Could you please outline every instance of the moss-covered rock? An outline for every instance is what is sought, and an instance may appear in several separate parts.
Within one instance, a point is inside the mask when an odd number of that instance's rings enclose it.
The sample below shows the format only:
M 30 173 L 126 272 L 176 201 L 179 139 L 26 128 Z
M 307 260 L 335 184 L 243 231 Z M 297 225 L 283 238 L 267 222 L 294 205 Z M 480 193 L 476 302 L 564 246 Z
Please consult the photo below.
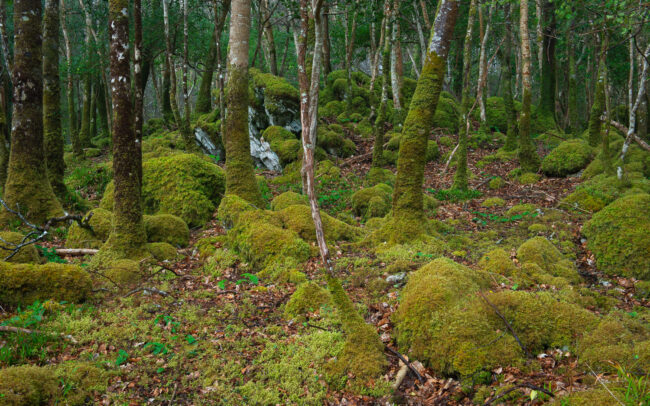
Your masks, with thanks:
M 432 140 L 428 140 L 427 147 L 426 158 L 427 162 L 433 162 L 437 160 L 440 156 L 439 148 L 437 143 L 436 142 Z
M 497 197 L 491 197 L 486 199 L 485 199 L 481 205 L 483 207 L 490 208 L 497 207 L 501 207 L 505 206 L 505 200 L 501 198 Z
M 190 227 L 201 226 L 211 219 L 212 214 L 220 202 L 225 190 L 225 175 L 223 170 L 206 158 L 193 154 L 176 154 L 148 160 L 143 163 L 143 197 L 145 214 L 173 214 L 184 220 Z M 112 182 L 107 188 L 101 203 L 102 208 L 112 210 L 113 203 Z
M 134 285 L 142 280 L 142 275 L 139 262 L 131 259 L 118 259 L 105 264 L 102 273 L 107 279 L 121 287 L 126 287 Z
M 0 369 L 0 400 L 3 405 L 12 406 L 35 406 L 52 404 L 59 393 L 59 383 L 56 377 L 50 368 L 27 365 L 15 366 Z
M 86 248 L 99 249 L 108 238 L 112 229 L 113 215 L 110 211 L 100 208 L 91 210 L 84 218 L 89 219 L 88 223 L 92 229 L 83 228 L 75 222 L 69 227 L 66 243 L 66 247 L 71 248 Z
M 43 265 L 21 264 L 12 264 L 0 261 L 0 303 L 11 306 L 26 305 L 31 304 L 37 300 L 42 301 L 48 299 L 77 303 L 85 301 L 91 294 L 92 283 L 88 273 L 78 266 L 66 264 L 48 263 Z
M 391 209 L 390 204 L 392 196 L 392 188 L 384 183 L 379 183 L 372 187 L 359 190 L 352 195 L 352 206 L 356 215 L 363 217 L 366 220 L 373 217 L 384 217 Z
M 571 174 L 576 173 L 587 166 L 593 157 L 593 150 L 586 141 L 579 139 L 571 139 L 560 144 L 547 155 L 542 162 L 541 168 L 546 175 L 551 176 L 563 177 Z
M 189 229 L 186 223 L 179 217 L 169 214 L 158 214 L 160 215 L 144 216 L 143 220 L 148 242 L 155 243 L 165 242 L 177 247 L 186 247 L 189 243 Z
M 442 92 L 438 102 L 434 119 L 434 127 L 442 129 L 447 133 L 455 133 L 458 131 L 460 116 L 459 108 L 452 96 L 445 92 L 448 97 L 443 97 Z
M 309 312 L 317 311 L 321 306 L 332 303 L 332 299 L 330 293 L 313 282 L 307 282 L 301 284 L 292 295 L 285 307 L 284 313 L 286 318 L 293 318 L 306 315 Z
M 370 186 L 376 185 L 380 183 L 385 183 L 389 185 L 394 184 L 395 180 L 395 176 L 390 170 L 382 168 L 374 167 L 370 169 L 366 175 L 366 184 Z
M 4 261 L 6 257 L 12 254 L 14 246 L 22 243 L 25 237 L 25 236 L 17 232 L 5 231 L 0 231 L 0 260 Z M 11 263 L 41 263 L 41 258 L 36 247 L 32 244 L 22 248 L 11 258 L 6 261 Z
M 650 279 L 650 230 L 650 219 L 647 215 L 648 207 L 650 207 L 650 194 L 640 193 L 620 198 L 597 213 L 583 226 L 583 233 L 587 237 L 588 247 L 594 254 L 599 268 L 609 274 L 618 274 L 645 280 Z
M 490 180 L 489 184 L 488 184 L 490 189 L 495 190 L 502 188 L 504 185 L 505 187 L 505 181 L 500 177 L 495 177 Z
M 650 181 L 638 173 L 629 173 L 625 179 L 619 180 L 616 175 L 610 176 L 603 174 L 597 175 L 577 186 L 574 192 L 570 194 L 562 200 L 562 204 L 569 207 L 584 211 L 595 212 L 599 211 L 619 197 L 629 195 L 641 193 L 650 193 Z
M 308 198 L 304 195 L 289 191 L 281 194 L 275 197 L 271 202 L 271 208 L 275 211 L 279 211 L 293 205 L 308 205 Z
M 541 176 L 537 174 L 533 173 L 522 173 L 517 179 L 518 182 L 522 185 L 531 185 L 535 184 L 540 180 Z
M 341 179 L 341 169 L 337 166 L 330 160 L 325 160 L 320 162 L 317 166 L 315 176 L 318 181 L 322 184 L 327 184 L 338 183 Z
M 96 393 L 104 393 L 107 389 L 109 377 L 112 375 L 109 372 L 97 366 L 90 362 L 66 362 L 57 366 L 54 374 L 59 382 L 64 382 L 68 390 L 61 390 L 59 402 L 61 404 L 76 406 L 86 405 L 93 401 Z
M 262 137 L 270 144 L 271 148 L 279 157 L 282 165 L 284 166 L 299 159 L 302 154 L 302 145 L 295 135 L 283 127 L 275 126 L 270 126 L 263 132 Z
M 164 242 L 147 243 L 146 247 L 149 252 L 153 257 L 155 259 L 159 261 L 170 261 L 175 259 L 178 255 L 177 249 L 172 245 L 168 243 Z
M 520 263 L 533 263 L 539 266 L 547 274 L 557 277 L 562 277 L 573 282 L 579 282 L 580 278 L 574 264 L 568 260 L 564 258 L 557 248 L 549 241 L 543 237 L 534 237 L 521 245 L 517 251 L 517 257 Z
M 345 137 L 342 128 L 336 125 L 331 125 L 327 127 L 323 126 L 318 126 L 317 145 L 325 150 L 329 154 L 341 158 L 346 158 L 353 154 L 356 150 L 355 144 L 349 139 Z
M 490 251 L 483 256 L 479 262 L 478 265 L 485 271 L 501 275 L 508 276 L 512 275 L 517 269 L 509 254 L 504 250 L 499 248 Z
M 315 229 L 311 215 L 311 211 L 310 207 L 303 205 L 294 205 L 277 212 L 277 218 L 281 220 L 285 228 L 293 231 L 306 241 L 316 241 L 316 236 Z M 329 241 L 333 242 L 338 241 L 353 241 L 358 239 L 362 233 L 360 229 L 349 225 L 321 211 L 321 215 L 325 237 Z

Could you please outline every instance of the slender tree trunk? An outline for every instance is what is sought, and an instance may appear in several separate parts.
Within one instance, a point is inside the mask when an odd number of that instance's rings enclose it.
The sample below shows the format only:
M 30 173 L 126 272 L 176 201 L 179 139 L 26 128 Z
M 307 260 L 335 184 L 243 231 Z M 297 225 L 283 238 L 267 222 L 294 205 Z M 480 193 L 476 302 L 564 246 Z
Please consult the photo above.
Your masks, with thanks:
M 496 5 L 496 1 L 491 1 L 491 3 L 485 25 L 485 30 L 481 45 L 479 65 L 479 73 L 477 91 L 477 99 L 479 104 L 481 125 L 484 129 L 487 125 L 487 121 L 485 99 L 485 91 L 487 79 L 487 42 L 489 38 L 491 29 L 491 24 L 494 11 Z
M 537 172 L 539 168 L 540 160 L 530 134 L 531 130 L 531 94 L 532 90 L 531 69 L 531 58 L 529 34 L 528 23 L 528 0 L 521 0 L 520 5 L 520 27 L 521 47 L 522 69 L 522 108 L 519 125 L 519 159 L 521 168 L 526 172 Z
M 606 33 L 603 33 L 604 38 L 601 46 L 601 50 L 599 59 L 598 78 L 594 94 L 594 101 L 591 107 L 588 129 L 589 138 L 588 139 L 591 146 L 596 146 L 601 142 L 602 132 L 602 115 L 605 108 L 605 89 L 606 57 L 606 52 L 608 41 Z
M 134 129 L 136 141 L 136 147 L 137 151 L 134 159 L 138 161 L 137 166 L 138 170 L 138 177 L 141 187 L 142 183 L 142 145 L 144 117 L 144 73 L 142 64 L 143 50 L 143 33 L 142 10 L 142 0 L 134 0 L 134 94 Z
M 543 27 L 542 23 L 544 18 L 543 17 L 543 12 L 542 1 L 546 0 L 535 0 L 536 24 L 536 35 L 538 48 L 537 49 L 538 54 L 537 55 L 538 68 L 541 76 L 543 69 L 543 59 L 544 49 L 543 44 L 544 40 Z
M 146 238 L 143 222 L 141 191 L 141 156 L 141 151 L 135 134 L 133 105 L 131 95 L 131 87 L 128 0 L 109 0 L 110 73 L 112 88 L 112 101 L 114 118 L 112 122 L 114 185 L 114 206 L 112 230 L 108 240 L 93 260 L 94 263 L 106 266 L 101 262 L 124 258 L 138 259 L 147 254 L 144 248 Z
M 373 56 L 373 64 L 371 77 L 370 84 L 370 92 L 374 91 L 376 80 L 379 73 L 379 69 L 383 51 L 383 46 L 381 46 L 385 41 L 386 32 L 388 21 L 388 17 L 385 11 L 384 14 L 380 30 L 379 46 L 376 52 Z M 385 0 L 384 10 L 390 10 L 390 5 L 389 0 Z
M 476 17 L 477 9 L 477 0 L 471 0 L 468 13 L 468 22 L 464 44 L 463 53 L 463 86 L 461 104 L 461 122 L 459 128 L 459 139 L 457 155 L 457 165 L 452 189 L 467 190 L 468 186 L 467 171 L 467 145 L 469 136 L 471 103 L 470 96 L 471 52 L 473 29 Z
M 264 38 L 267 50 L 268 57 L 267 61 L 269 68 L 270 73 L 276 76 L 278 75 L 277 53 L 275 45 L 275 40 L 273 31 L 273 27 L 271 23 L 271 12 L 268 0 L 262 0 L 261 2 L 263 13 L 264 23 L 263 30 Z
M 104 101 L 107 96 L 105 87 L 103 81 L 101 80 L 101 76 L 98 76 L 96 80 L 97 80 L 97 115 L 98 131 L 102 137 L 110 137 L 110 131 L 108 117 L 108 112 L 106 108 Z
M 420 0 L 420 3 L 423 16 L 426 26 L 427 32 L 431 32 L 431 24 L 428 13 L 425 0 Z
M 4 198 L 8 206 L 21 212 L 29 220 L 37 224 L 43 224 L 49 218 L 61 215 L 64 211 L 54 194 L 48 178 L 43 135 L 43 112 L 42 103 L 43 99 L 42 20 L 42 5 L 40 0 L 19 0 L 14 2 L 14 44 L 13 83 L 14 87 L 13 100 L 13 113 L 11 147 L 7 179 L 4 192 Z M 13 215 L 3 209 L 2 215 L 5 225 Z
M 10 152 L 9 148 L 10 144 L 9 131 L 9 127 L 7 123 L 7 109 L 8 107 L 6 90 L 3 82 L 0 86 L 0 187 L 4 188 L 5 182 L 6 182 L 9 159 Z M 2 82 L 5 81 L 3 77 Z
M 226 152 L 226 192 L 240 197 L 259 207 L 263 207 L 264 202 L 255 178 L 253 162 L 251 156 L 248 123 L 248 75 L 249 41 L 251 22 L 251 0 L 233 0 L 232 4 L 231 19 L 230 23 L 228 67 L 229 76 L 228 81 L 226 119 L 226 128 L 224 140 Z
M 8 43 L 8 35 L 6 31 L 6 19 L 6 5 L 4 0 L 0 0 L 0 45 L 3 56 L 4 54 L 3 64 L 10 82 L 13 80 L 11 73 L 13 70 L 13 59 L 10 53 Z
M 189 41 L 188 0 L 183 0 L 183 56 L 182 79 L 183 104 L 184 114 L 183 125 L 188 134 L 190 131 L 190 125 L 191 107 L 189 101 L 188 85 Z M 195 145 L 193 138 L 191 144 L 191 145 Z
M 397 168 L 398 172 L 393 197 L 393 214 L 394 224 L 403 234 L 390 237 L 392 243 L 398 239 L 409 239 L 416 238 L 422 234 L 424 225 L 423 195 L 422 190 L 427 145 L 430 130 L 433 126 L 435 113 L 445 74 L 449 46 L 457 16 L 459 3 L 457 0 L 440 0 L 428 48 L 428 54 L 415 90 L 405 122 L 400 144 Z
M 512 86 L 512 42 L 513 40 L 511 27 L 508 20 L 506 23 L 505 32 L 506 37 L 504 49 L 502 52 L 502 83 L 504 90 L 504 106 L 506 111 L 507 123 L 507 128 L 506 141 L 504 147 L 504 151 L 513 151 L 517 149 L 517 130 L 516 111 L 514 105 Z M 511 6 L 507 4 L 507 9 L 506 13 L 508 16 Z
M 67 196 L 67 189 L 63 181 L 65 166 L 63 157 L 64 153 L 64 141 L 61 126 L 60 84 L 59 77 L 59 0 L 46 0 L 43 27 L 43 114 L 43 123 L 45 154 L 48 170 L 48 177 L 54 193 L 58 198 L 63 199 Z
M 556 38 L 556 23 L 554 5 L 550 0 L 544 0 L 544 4 L 542 9 L 544 24 L 542 41 L 541 76 L 540 103 L 538 111 L 538 116 L 544 117 L 547 121 L 555 123 L 556 85 L 556 62 L 555 58 Z
M 399 1 L 395 0 L 393 6 L 393 11 L 391 14 L 392 19 L 391 36 L 391 50 L 390 59 L 391 85 L 394 113 L 394 124 L 397 126 L 401 125 L 403 119 L 402 114 L 402 87 L 400 86 L 399 61 L 401 57 L 399 31 Z
M 381 98 L 377 116 L 374 128 L 375 136 L 373 149 L 372 164 L 372 168 L 381 168 L 383 165 L 383 148 L 387 116 L 388 85 L 390 81 L 390 73 L 388 66 L 390 62 L 391 48 L 391 41 L 388 36 L 384 36 L 384 42 L 381 48 L 382 56 L 383 74 Z M 390 1 L 386 0 L 384 7 L 384 21 L 390 21 L 391 9 Z
M 346 23 L 345 32 L 345 67 L 347 74 L 347 83 L 346 98 L 348 109 L 348 111 L 352 111 L 353 87 L 352 74 L 352 60 L 354 53 L 356 35 L 357 13 L 358 0 L 356 0 L 352 5 L 352 10 L 348 9 L 346 10 L 345 25 Z M 351 21 L 350 18 L 350 14 L 352 14 Z
M 82 146 L 79 139 L 79 134 L 77 130 L 77 120 L 75 98 L 74 96 L 75 92 L 74 79 L 72 69 L 72 48 L 66 22 L 66 12 L 64 0 L 60 0 L 61 16 L 61 27 L 64 39 L 66 60 L 67 72 L 67 82 L 66 86 L 68 114 L 69 114 L 69 121 L 68 125 L 69 129 L 69 135 L 72 145 L 73 154 L 77 157 L 81 157 L 83 154 Z
M 568 102 L 567 106 L 569 122 L 569 132 L 576 135 L 580 132 L 580 124 L 578 108 L 577 73 L 575 55 L 575 43 L 571 32 L 567 32 L 568 64 L 569 73 L 568 82 Z

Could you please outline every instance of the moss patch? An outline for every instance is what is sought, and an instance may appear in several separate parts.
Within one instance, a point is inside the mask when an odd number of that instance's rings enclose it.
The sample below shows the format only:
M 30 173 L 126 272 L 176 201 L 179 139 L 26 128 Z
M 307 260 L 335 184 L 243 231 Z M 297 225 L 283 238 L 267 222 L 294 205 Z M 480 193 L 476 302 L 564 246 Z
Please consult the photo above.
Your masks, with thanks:
M 281 194 L 275 197 L 271 202 L 271 206 L 272 210 L 279 211 L 293 205 L 308 205 L 308 201 L 307 196 L 293 192 L 289 191 Z
M 330 293 L 313 282 L 307 282 L 300 285 L 293 294 L 287 303 L 284 311 L 285 317 L 290 318 L 288 319 L 306 315 L 309 312 L 313 312 L 319 309 L 321 306 L 332 303 L 332 299 Z
M 41 263 L 41 258 L 36 247 L 32 244 L 22 248 L 12 257 L 7 261 L 11 263 Z M 11 244 L 18 244 L 22 243 L 25 236 L 19 233 L 7 231 L 2 231 L 0 234 L 0 238 L 10 244 L 6 244 L 2 241 L 0 241 L 0 260 L 2 260 L 11 254 L 13 249 L 9 250 L 4 249 L 3 247 L 12 248 Z
M 392 196 L 392 188 L 384 183 L 379 183 L 372 187 L 359 190 L 352 195 L 352 206 L 356 215 L 363 217 L 366 220 L 373 217 L 384 217 L 390 210 L 390 204 Z
M 88 222 L 93 231 L 80 227 L 75 221 L 69 229 L 66 242 L 66 247 L 73 248 L 88 248 L 99 249 L 108 238 L 112 229 L 113 215 L 110 211 L 99 208 L 90 211 L 85 218 L 90 218 Z
M 189 243 L 189 229 L 186 223 L 179 217 L 169 214 L 161 214 L 152 216 L 144 216 L 143 220 L 148 242 L 155 243 L 165 242 L 177 247 L 186 247 Z
M 579 139 L 572 139 L 563 142 L 553 149 L 550 154 L 545 157 L 542 162 L 541 169 L 546 175 L 551 176 L 563 177 L 577 172 L 586 167 L 593 157 L 593 150 L 586 141 Z

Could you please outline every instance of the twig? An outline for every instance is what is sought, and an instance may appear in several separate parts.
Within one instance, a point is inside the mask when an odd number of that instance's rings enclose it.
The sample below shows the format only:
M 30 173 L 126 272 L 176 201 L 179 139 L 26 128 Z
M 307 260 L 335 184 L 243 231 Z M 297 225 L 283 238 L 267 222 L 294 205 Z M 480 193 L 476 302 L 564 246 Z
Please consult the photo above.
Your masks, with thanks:
M 158 294 L 162 296 L 169 296 L 169 293 L 163 291 L 156 288 L 146 287 L 141 287 L 132 290 L 123 296 L 124 297 L 128 297 L 138 292 L 143 291 L 150 291 L 150 292 Z
M 589 369 L 596 379 L 596 381 L 600 383 L 606 390 L 620 405 L 625 406 L 625 404 L 619 400 L 600 378 L 594 371 L 588 363 L 584 363 L 588 366 Z
M 0 326 L 0 332 L 22 333 L 27 334 L 55 335 L 56 336 L 57 334 L 48 333 L 37 330 L 32 330 L 24 328 L 15 327 L 9 326 Z M 74 337 L 70 335 L 60 334 L 60 337 L 68 340 L 74 344 L 77 344 L 78 342 Z
M 519 345 L 522 349 L 528 358 L 533 358 L 532 354 L 526 348 L 521 341 L 516 333 L 513 328 L 507 320 L 494 304 L 490 302 L 484 294 L 480 290 L 478 293 L 481 297 L 494 311 L 502 320 Z
M 504 397 L 510 393 L 518 389 L 523 388 L 529 388 L 538 391 L 542 392 L 548 395 L 548 396 L 555 397 L 553 393 L 544 388 L 539 387 L 535 385 L 527 383 L 522 383 L 516 385 L 501 393 L 500 395 L 493 399 L 486 401 L 483 406 L 489 405 L 498 400 Z
M 460 144 L 459 142 L 451 153 L 441 173 L 442 174 L 444 174 L 447 170 L 449 165 L 455 154 L 457 150 L 460 146 Z
M 425 381 L 424 379 L 420 374 L 411 364 L 404 356 L 397 351 L 387 346 L 386 347 L 389 351 L 395 355 L 411 370 L 420 382 L 424 383 Z
M 305 326 L 319 329 L 325 331 L 330 331 L 329 329 L 316 325 L 309 323 L 305 323 Z
M 393 390 L 397 390 L 405 378 L 408 373 L 409 369 L 407 365 L 406 364 L 402 364 L 402 366 L 396 375 L 396 377 L 395 381 L 392 385 Z

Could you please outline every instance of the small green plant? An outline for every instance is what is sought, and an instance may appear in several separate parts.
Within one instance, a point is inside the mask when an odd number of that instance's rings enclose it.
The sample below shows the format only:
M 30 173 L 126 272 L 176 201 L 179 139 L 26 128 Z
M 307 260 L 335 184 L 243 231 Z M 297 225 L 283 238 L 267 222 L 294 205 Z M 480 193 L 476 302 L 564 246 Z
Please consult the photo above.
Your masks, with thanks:
M 169 352 L 169 348 L 166 344 L 158 342 L 151 342 L 146 344 L 145 344 L 143 348 L 146 349 L 151 349 L 152 354 L 157 355 L 164 355 L 168 353 Z
M 472 211 L 472 214 L 475 214 L 477 216 L 472 219 L 475 223 L 485 226 L 488 221 L 500 223 L 506 223 L 515 222 L 527 217 L 534 218 L 540 214 L 537 212 L 523 212 L 523 213 L 511 216 L 500 216 L 496 214 L 479 212 L 477 211 Z
M 107 167 L 100 165 L 101 166 L 91 167 L 83 166 L 75 167 L 65 179 L 65 182 L 67 186 L 76 191 L 83 190 L 87 191 L 92 190 L 99 194 L 103 193 L 107 185 L 111 180 L 111 175 Z
M 55 248 L 49 248 L 37 245 L 36 246 L 37 248 L 46 259 L 49 264 L 49 262 L 58 263 L 67 263 L 67 261 L 66 261 L 59 256 L 58 255 Z
M 116 366 L 119 366 L 127 362 L 129 358 L 129 355 L 125 350 L 121 349 L 118 352 L 118 356 L 115 362 Z
M 16 315 L 10 319 L 0 323 L 0 326 L 17 327 L 15 328 L 31 330 L 31 333 L 21 332 L 8 332 L 6 339 L 6 344 L 0 348 L 0 365 L 12 365 L 24 363 L 25 361 L 36 358 L 42 360 L 46 358 L 47 344 L 54 337 L 43 333 L 37 330 L 44 320 L 45 310 L 43 303 L 37 301 L 23 310 L 19 308 Z
M 614 366 L 616 368 L 619 379 L 624 383 L 624 387 L 620 390 L 624 392 L 624 403 L 627 405 L 646 405 L 650 404 L 650 386 L 648 382 L 650 376 L 646 375 L 635 375 L 631 373 L 622 366 L 616 363 Z
M 172 333 L 176 333 L 178 328 L 180 327 L 180 323 L 176 321 L 175 320 L 172 316 L 166 315 L 158 315 L 154 320 L 154 325 L 162 324 L 166 327 L 169 326 Z
M 479 190 L 443 189 L 438 190 L 432 189 L 427 189 L 427 191 L 433 195 L 436 199 L 441 201 L 458 202 L 470 200 L 479 198 L 483 195 Z
M 256 275 L 248 273 L 245 273 L 241 275 L 244 279 L 239 279 L 235 284 L 239 285 L 243 283 L 248 282 L 249 284 L 256 285 L 259 283 L 259 279 Z

